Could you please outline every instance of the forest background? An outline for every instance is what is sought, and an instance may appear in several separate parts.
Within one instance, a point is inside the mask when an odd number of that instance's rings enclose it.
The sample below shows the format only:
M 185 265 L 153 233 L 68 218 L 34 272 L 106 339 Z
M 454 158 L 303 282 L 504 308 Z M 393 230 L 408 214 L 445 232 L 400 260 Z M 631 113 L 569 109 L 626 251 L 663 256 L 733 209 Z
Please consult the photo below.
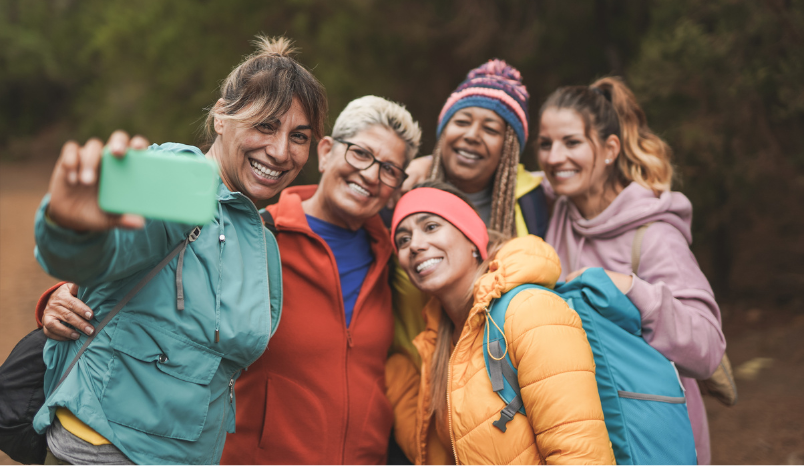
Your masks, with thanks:
M 709 405 L 715 460 L 729 462 L 786 462 L 799 465 L 804 460 L 804 402 L 799 395 L 804 387 L 804 235 L 804 0 L 295 0 L 277 1 L 255 0 L 0 0 L 0 173 L 3 208 L 2 271 L 3 317 L 19 316 L 19 328 L 0 349 L 0 361 L 33 323 L 28 310 L 49 280 L 31 260 L 32 238 L 18 243 L 21 217 L 27 230 L 60 147 L 68 139 L 106 138 L 116 128 L 144 135 L 154 142 L 200 143 L 205 110 L 217 100 L 219 82 L 253 49 L 250 42 L 257 33 L 288 36 L 302 51 L 298 57 L 326 86 L 330 104 L 329 125 L 350 100 L 370 93 L 404 103 L 425 130 L 421 152 L 428 155 L 435 143 L 436 118 L 445 100 L 469 70 L 494 57 L 504 59 L 519 69 L 530 92 L 531 136 L 522 160 L 529 169 L 538 169 L 534 148 L 540 103 L 558 86 L 588 84 L 605 75 L 622 75 L 644 107 L 651 127 L 673 147 L 678 176 L 673 188 L 689 196 L 694 206 L 692 247 L 720 302 L 732 360 L 749 368 L 745 381 L 765 370 L 764 386 L 743 382 L 746 398 L 731 412 Z M 295 184 L 317 183 L 315 153 Z M 776 357 L 776 369 L 762 369 Z M 24 173 L 35 173 L 38 181 L 32 183 Z M 41 166 L 36 172 L 18 167 Z M 22 205 L 21 192 L 31 193 Z
M 303 52 L 298 58 L 325 84 L 330 102 L 330 124 L 349 100 L 370 93 L 404 103 L 424 127 L 423 154 L 432 151 L 437 115 L 447 96 L 472 68 L 493 57 L 504 58 L 520 70 L 531 95 L 530 114 L 535 115 L 546 96 L 560 85 L 590 84 L 595 78 L 611 74 L 623 76 L 645 108 L 650 126 L 672 145 L 679 176 L 674 188 L 687 194 L 694 206 L 694 251 L 721 300 L 772 300 L 774 304 L 804 309 L 804 244 L 802 240 L 804 186 L 804 2 L 798 0 L 643 0 L 377 1 L 261 0 L 217 1 L 2 0 L 0 14 L 0 149 L 3 158 L 53 157 L 64 139 L 108 136 L 116 127 L 145 135 L 153 142 L 199 143 L 204 108 L 214 103 L 219 83 L 251 48 L 249 41 L 258 33 L 292 37 Z M 313 160 L 296 183 L 317 183 L 318 174 Z M 532 136 L 522 158 L 528 168 L 537 169 Z M 531 121 L 530 135 L 537 134 L 538 121 Z

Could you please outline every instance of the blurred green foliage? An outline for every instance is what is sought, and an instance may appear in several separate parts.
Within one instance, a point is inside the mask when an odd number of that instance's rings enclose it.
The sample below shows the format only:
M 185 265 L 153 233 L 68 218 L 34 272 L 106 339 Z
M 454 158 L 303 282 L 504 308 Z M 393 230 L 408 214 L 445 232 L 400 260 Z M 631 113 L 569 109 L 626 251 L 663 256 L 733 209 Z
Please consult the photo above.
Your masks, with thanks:
M 531 93 L 530 113 L 535 116 L 543 99 L 559 85 L 586 84 L 603 75 L 623 75 L 643 104 L 652 127 L 674 147 L 679 176 L 677 187 L 690 197 L 695 207 L 694 250 L 720 297 L 762 299 L 804 307 L 799 290 L 804 287 L 801 202 L 804 198 L 804 2 L 800 0 L 581 0 L 569 2 L 558 0 L 289 0 L 285 1 L 139 0 L 0 0 L 0 152 L 21 157 L 37 157 L 29 148 L 53 132 L 81 140 L 93 135 L 104 137 L 117 127 L 145 135 L 151 140 L 199 143 L 205 109 L 216 101 L 218 84 L 251 48 L 249 41 L 258 33 L 290 36 L 301 49 L 300 60 L 313 70 L 328 90 L 332 121 L 349 100 L 371 93 L 405 103 L 425 130 L 422 153 L 432 150 L 437 116 L 447 96 L 470 69 L 493 57 L 506 59 L 520 70 Z M 314 156 L 297 182 L 317 182 Z M 523 160 L 529 168 L 537 169 L 532 147 L 527 148 Z M 531 141 L 538 130 L 538 121 L 530 121 Z

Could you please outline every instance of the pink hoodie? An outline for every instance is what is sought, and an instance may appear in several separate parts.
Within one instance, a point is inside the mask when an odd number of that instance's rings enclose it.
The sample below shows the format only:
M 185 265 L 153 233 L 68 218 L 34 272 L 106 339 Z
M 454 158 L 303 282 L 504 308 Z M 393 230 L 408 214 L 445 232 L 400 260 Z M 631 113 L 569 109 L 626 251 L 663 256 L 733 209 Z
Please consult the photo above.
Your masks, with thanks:
M 699 464 L 709 464 L 711 460 L 708 427 L 705 410 L 696 379 L 707 379 L 716 369 L 727 346 L 721 329 L 720 312 L 711 288 L 689 247 L 691 240 L 692 205 L 682 193 L 665 191 L 657 198 L 652 191 L 636 183 L 630 183 L 601 214 L 590 220 L 585 219 L 571 201 L 563 196 L 557 198 L 545 240 L 557 250 L 562 266 L 561 280 L 570 273 L 584 267 L 601 267 L 611 271 L 635 275 L 633 284 L 627 295 L 642 314 L 643 339 L 676 364 L 686 390 L 687 404 L 695 437 Z M 655 222 L 645 231 L 638 270 L 632 270 L 631 259 L 632 244 L 637 228 L 649 222 Z M 547 195 L 554 195 L 547 185 Z

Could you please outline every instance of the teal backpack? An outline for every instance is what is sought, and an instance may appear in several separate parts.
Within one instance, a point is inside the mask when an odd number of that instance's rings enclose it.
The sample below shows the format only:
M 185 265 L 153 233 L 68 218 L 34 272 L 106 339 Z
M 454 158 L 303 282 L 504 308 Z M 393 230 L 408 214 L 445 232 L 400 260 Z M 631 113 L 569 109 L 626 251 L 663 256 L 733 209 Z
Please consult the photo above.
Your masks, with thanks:
M 525 414 L 516 371 L 508 355 L 503 334 L 506 311 L 511 300 L 521 291 L 528 289 L 540 289 L 556 294 L 578 313 L 594 355 L 596 379 L 607 428 L 617 464 L 697 464 L 697 456 L 683 388 L 674 364 L 645 342 L 641 335 L 641 317 L 639 312 L 627 297 L 616 288 L 602 268 L 591 268 L 575 279 L 560 285 L 554 290 L 532 284 L 521 285 L 509 291 L 494 301 L 486 314 L 487 318 L 484 335 L 484 358 L 493 389 L 506 403 L 499 420 L 492 423 L 504 433 L 507 423 L 518 413 Z

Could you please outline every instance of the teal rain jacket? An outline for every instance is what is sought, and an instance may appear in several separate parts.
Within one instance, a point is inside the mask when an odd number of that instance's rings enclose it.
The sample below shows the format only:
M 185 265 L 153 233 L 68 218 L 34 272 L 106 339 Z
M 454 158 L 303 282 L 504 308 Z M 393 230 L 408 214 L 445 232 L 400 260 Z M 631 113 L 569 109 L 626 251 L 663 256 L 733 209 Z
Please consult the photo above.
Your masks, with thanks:
M 62 384 L 56 390 L 52 389 L 87 337 L 65 342 L 49 340 L 44 350 L 46 402 L 34 419 L 34 426 L 41 434 L 51 424 L 57 407 L 63 406 L 116 446 L 135 463 L 196 464 L 219 463 L 227 433 L 235 430 L 234 382 L 241 371 L 262 355 L 280 320 L 282 297 L 280 259 L 275 237 L 264 227 L 255 205 L 241 193 L 231 192 L 220 182 L 218 193 L 218 211 L 213 221 L 202 227 L 199 238 L 188 245 L 183 261 L 184 311 L 177 310 L 176 258 L 157 274 L 98 335 Z M 148 219 L 144 230 L 117 229 L 99 233 L 79 233 L 57 227 L 43 217 L 50 198 L 45 197 L 36 215 L 36 258 L 48 274 L 80 284 L 79 298 L 95 311 L 95 326 L 131 288 L 191 232 L 195 226 Z M 170 142 L 150 149 L 173 152 L 178 156 L 204 157 L 199 149 Z M 219 342 L 215 341 L 216 328 L 219 332 Z

